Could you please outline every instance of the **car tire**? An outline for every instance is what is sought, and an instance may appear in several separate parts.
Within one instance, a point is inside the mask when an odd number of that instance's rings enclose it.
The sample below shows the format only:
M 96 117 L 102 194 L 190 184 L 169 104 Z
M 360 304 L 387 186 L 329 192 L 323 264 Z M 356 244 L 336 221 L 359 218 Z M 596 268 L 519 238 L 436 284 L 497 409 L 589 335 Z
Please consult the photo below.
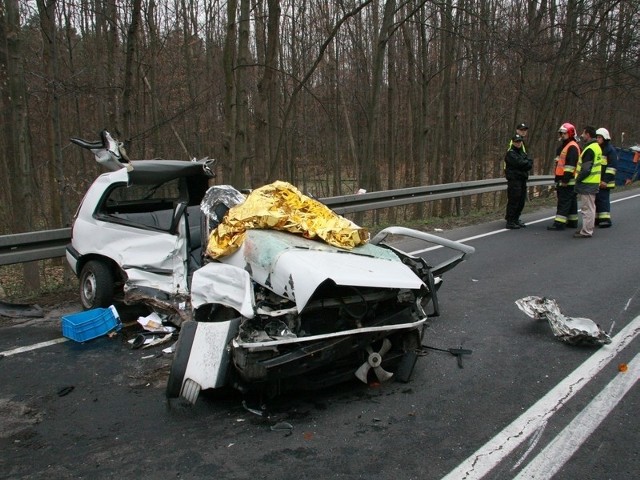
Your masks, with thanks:
M 112 271 L 106 263 L 97 260 L 93 260 L 86 263 L 82 269 L 79 279 L 80 283 L 80 297 L 82 305 L 85 310 L 102 307 L 108 307 L 113 303 L 114 297 L 114 277 Z

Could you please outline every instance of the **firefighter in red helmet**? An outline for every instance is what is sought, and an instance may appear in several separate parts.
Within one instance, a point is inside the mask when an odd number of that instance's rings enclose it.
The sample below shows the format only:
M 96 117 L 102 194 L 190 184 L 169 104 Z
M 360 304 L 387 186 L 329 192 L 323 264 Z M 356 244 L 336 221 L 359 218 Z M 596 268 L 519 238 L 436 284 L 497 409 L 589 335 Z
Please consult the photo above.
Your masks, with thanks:
M 557 198 L 557 209 L 553 224 L 547 227 L 548 230 L 563 230 L 567 227 L 573 228 L 577 227 L 578 223 L 577 198 L 574 190 L 576 165 L 580 156 L 580 148 L 576 140 L 576 131 L 575 126 L 570 123 L 563 123 L 558 130 L 560 144 L 556 152 L 555 165 L 555 182 Z

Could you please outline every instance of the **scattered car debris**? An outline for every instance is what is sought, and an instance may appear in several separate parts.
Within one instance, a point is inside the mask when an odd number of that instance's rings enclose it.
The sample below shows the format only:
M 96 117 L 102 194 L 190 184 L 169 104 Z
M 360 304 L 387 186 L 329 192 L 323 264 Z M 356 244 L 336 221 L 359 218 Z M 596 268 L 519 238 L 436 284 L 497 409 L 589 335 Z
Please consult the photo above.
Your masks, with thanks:
M 292 434 L 293 430 L 293 425 L 287 422 L 279 422 L 269 427 L 273 431 L 280 431 L 285 432 L 285 436 L 288 436 Z
M 0 316 L 3 316 L 11 318 L 40 318 L 44 317 L 44 311 L 38 304 L 31 304 L 13 303 L 2 300 L 0 300 Z
M 174 337 L 174 333 L 160 333 L 144 332 L 136 335 L 135 337 L 128 341 L 132 349 L 136 349 L 141 348 L 145 349 L 154 346 L 166 343 Z
M 608 333 L 602 330 L 598 324 L 588 318 L 576 317 L 569 317 L 561 313 L 559 306 L 555 300 L 543 297 L 533 296 L 528 296 L 515 301 L 518 308 L 530 317 L 536 319 L 547 319 L 551 327 L 553 334 L 562 341 L 571 345 L 587 345 L 598 346 L 611 343 L 611 339 Z
M 260 417 L 267 418 L 269 415 L 265 405 L 261 406 L 260 410 L 253 408 L 248 406 L 246 400 L 243 400 L 242 403 L 243 408 L 249 412 L 254 414 Z
M 160 315 L 156 312 L 152 312 L 152 313 L 145 317 L 139 317 L 137 321 L 146 331 L 154 333 L 172 333 L 176 331 L 176 327 L 165 325 Z
M 172 339 L 173 338 L 173 334 L 172 333 L 168 333 L 162 336 L 156 336 L 152 337 L 150 342 L 148 344 L 145 340 L 145 345 L 141 348 L 145 349 L 154 346 L 160 345 L 166 343 Z
M 66 386 L 57 391 L 57 395 L 60 397 L 62 397 L 67 395 L 72 392 L 75 388 L 74 386 Z
M 372 368 L 377 378 L 382 382 L 389 380 L 393 375 L 393 373 L 385 371 L 381 366 L 382 360 L 382 356 L 386 354 L 391 348 L 391 342 L 385 337 L 378 352 L 374 352 L 370 345 L 365 348 L 369 355 L 367 359 L 355 372 L 355 376 L 364 383 L 368 383 L 368 373 Z
M 422 349 L 427 349 L 436 351 L 445 352 L 449 353 L 453 355 L 457 358 L 458 368 L 464 368 L 462 361 L 463 355 L 471 355 L 473 350 L 458 348 L 450 348 L 446 349 L 425 345 L 421 345 Z

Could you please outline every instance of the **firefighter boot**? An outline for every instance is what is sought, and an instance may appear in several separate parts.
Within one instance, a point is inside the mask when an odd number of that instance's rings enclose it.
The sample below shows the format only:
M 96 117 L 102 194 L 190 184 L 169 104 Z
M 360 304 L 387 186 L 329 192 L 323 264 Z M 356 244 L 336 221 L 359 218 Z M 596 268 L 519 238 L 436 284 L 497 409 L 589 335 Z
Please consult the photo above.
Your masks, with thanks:
M 558 231 L 565 230 L 565 226 L 563 223 L 554 221 L 555 222 L 551 225 L 547 227 L 547 230 Z

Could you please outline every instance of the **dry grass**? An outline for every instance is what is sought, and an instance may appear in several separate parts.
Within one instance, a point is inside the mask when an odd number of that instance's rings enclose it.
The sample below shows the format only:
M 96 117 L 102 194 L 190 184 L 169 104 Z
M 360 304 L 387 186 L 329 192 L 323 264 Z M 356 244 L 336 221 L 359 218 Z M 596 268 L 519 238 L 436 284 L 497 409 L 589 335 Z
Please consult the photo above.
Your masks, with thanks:
M 42 305 L 62 303 L 67 300 L 78 299 L 78 281 L 63 259 L 50 259 L 37 262 L 38 266 L 40 282 L 39 288 L 26 287 L 24 276 L 23 264 L 9 265 L 0 267 L 0 297 L 12 302 L 25 303 L 36 301 Z

